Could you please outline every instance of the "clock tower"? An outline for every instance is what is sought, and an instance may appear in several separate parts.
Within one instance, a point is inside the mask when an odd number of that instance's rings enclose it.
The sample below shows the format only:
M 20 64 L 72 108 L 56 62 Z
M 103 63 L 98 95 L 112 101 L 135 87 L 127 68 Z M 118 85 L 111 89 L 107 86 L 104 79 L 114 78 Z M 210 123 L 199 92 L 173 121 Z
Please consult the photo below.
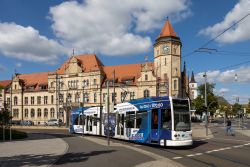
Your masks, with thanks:
M 157 94 L 160 96 L 168 95 L 177 97 L 180 96 L 181 88 L 181 47 L 182 45 L 180 39 L 175 32 L 169 20 L 167 20 L 160 34 L 156 40 L 154 46 L 154 61 L 155 73 L 158 79 L 157 78 L 158 84 L 158 90 Z

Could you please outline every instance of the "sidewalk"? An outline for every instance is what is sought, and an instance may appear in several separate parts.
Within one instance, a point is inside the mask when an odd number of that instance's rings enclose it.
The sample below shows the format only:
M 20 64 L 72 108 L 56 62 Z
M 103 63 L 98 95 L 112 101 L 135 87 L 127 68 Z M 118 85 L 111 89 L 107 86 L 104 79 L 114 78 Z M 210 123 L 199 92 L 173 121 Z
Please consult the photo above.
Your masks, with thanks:
M 14 141 L 8 142 L 8 141 L 0 143 L 0 166 L 3 167 L 9 167 L 13 166 L 14 167 L 37 166 L 42 167 L 49 166 L 58 159 L 60 155 L 64 154 L 67 151 L 68 147 L 67 143 L 66 143 L 61 139 L 52 137 L 52 136 L 41 134 L 29 134 L 28 138 L 24 140 Z

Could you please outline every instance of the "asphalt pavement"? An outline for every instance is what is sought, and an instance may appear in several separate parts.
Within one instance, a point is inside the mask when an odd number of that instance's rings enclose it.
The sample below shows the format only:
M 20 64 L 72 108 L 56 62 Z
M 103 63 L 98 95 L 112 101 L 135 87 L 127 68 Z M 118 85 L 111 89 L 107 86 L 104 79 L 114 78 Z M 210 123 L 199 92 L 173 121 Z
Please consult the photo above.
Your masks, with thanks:
M 248 149 L 241 150 L 241 148 L 249 148 L 249 138 L 250 134 L 249 129 L 243 129 L 238 127 L 236 123 L 233 123 L 233 128 L 236 136 L 225 136 L 225 126 L 220 123 L 210 123 L 208 129 L 208 134 L 206 134 L 206 130 L 204 124 L 200 123 L 194 123 L 192 126 L 194 140 L 194 146 L 185 149 L 153 148 L 146 146 L 111 139 L 110 146 L 107 146 L 107 142 L 105 138 L 101 137 L 89 136 L 82 137 L 78 135 L 70 135 L 66 130 L 38 129 L 23 129 L 30 135 L 27 139 L 16 141 L 0 143 L 0 166 L 21 166 L 66 166 L 83 166 L 94 167 L 98 166 L 121 167 L 147 167 L 151 166 L 164 167 L 198 166 L 209 166 L 212 164 L 217 164 L 217 166 L 224 166 L 225 164 L 228 166 L 245 166 L 250 163 L 246 157 L 249 153 Z M 233 150 L 232 155 L 224 153 L 223 149 L 229 149 L 229 147 Z M 224 155 L 221 159 L 215 160 L 217 156 L 210 158 L 213 154 Z M 237 150 L 240 151 L 235 155 L 233 155 Z M 234 157 L 239 157 L 238 160 L 234 160 Z M 208 158 L 212 161 L 207 162 Z M 244 150 L 245 152 L 241 155 Z

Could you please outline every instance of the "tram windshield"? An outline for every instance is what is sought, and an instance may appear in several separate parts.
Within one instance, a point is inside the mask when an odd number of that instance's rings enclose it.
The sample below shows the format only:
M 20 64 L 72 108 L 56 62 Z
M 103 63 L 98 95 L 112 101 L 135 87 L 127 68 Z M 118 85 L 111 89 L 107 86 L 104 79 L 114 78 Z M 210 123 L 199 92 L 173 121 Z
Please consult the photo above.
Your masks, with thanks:
M 190 118 L 189 105 L 188 100 L 174 99 L 173 99 L 174 121 L 174 130 L 177 131 L 187 131 L 191 130 L 191 122 Z

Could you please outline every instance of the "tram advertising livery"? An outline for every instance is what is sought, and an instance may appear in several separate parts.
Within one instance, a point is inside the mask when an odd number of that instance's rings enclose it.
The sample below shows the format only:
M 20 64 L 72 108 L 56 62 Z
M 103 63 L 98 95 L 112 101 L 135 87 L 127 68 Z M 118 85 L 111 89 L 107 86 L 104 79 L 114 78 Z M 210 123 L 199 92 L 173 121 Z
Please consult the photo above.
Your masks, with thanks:
M 80 133 L 105 136 L 109 133 L 110 137 L 126 140 L 142 143 L 153 144 L 164 146 L 187 146 L 193 144 L 192 135 L 190 113 L 190 105 L 188 99 L 174 98 L 167 96 L 162 97 L 153 97 L 142 99 L 138 99 L 123 103 L 117 104 L 113 112 L 109 113 L 109 119 L 105 108 L 100 109 L 100 107 L 90 107 L 74 109 L 71 113 L 71 120 L 70 133 Z

